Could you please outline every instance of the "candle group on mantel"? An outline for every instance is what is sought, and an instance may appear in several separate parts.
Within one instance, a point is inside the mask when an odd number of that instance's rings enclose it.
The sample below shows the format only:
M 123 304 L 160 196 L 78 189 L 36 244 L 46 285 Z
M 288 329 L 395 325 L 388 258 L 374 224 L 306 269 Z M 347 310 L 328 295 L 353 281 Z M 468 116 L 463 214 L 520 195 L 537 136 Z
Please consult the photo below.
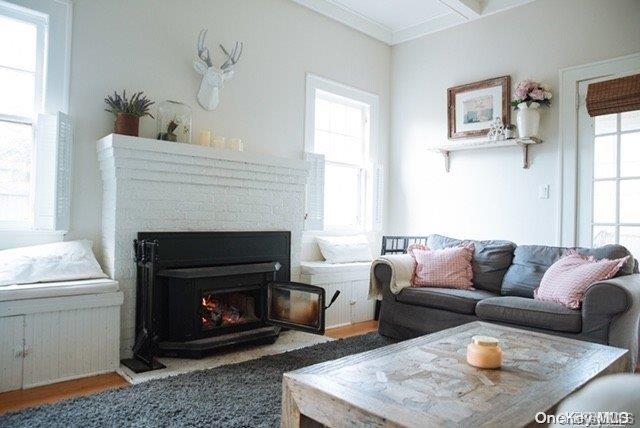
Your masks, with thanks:
M 215 135 L 210 132 L 212 131 L 200 131 L 198 135 L 197 142 L 198 145 L 208 147 L 212 147 L 218 149 L 227 149 L 237 151 L 243 151 L 244 149 L 243 141 L 238 138 L 233 138 L 227 139 L 224 137 Z

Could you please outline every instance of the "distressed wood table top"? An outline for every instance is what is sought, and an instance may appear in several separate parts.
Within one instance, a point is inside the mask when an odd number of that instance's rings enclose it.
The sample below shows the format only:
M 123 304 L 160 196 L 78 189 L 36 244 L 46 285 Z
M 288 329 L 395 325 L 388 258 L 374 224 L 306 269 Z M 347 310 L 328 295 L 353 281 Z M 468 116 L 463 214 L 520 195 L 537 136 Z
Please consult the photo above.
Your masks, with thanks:
M 468 324 L 370 351 L 315 365 L 284 374 L 282 427 L 324 424 L 331 427 L 350 426 L 400 426 L 415 427 L 438 426 L 524 426 L 534 421 L 537 412 L 550 410 L 569 394 L 601 374 L 623 372 L 627 366 L 628 354 L 627 350 L 481 322 Z M 480 370 L 466 364 L 466 348 L 475 334 L 497 337 L 503 350 L 503 367 L 498 370 Z

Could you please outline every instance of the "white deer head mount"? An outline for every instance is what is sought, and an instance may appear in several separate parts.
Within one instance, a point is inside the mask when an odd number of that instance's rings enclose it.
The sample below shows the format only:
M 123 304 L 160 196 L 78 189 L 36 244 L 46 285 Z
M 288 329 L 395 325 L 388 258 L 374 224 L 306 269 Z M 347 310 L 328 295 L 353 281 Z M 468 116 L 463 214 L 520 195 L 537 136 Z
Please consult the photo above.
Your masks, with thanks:
M 224 81 L 231 79 L 234 74 L 234 67 L 240 58 L 243 50 L 243 43 L 236 43 L 230 54 L 220 43 L 219 47 L 226 56 L 225 62 L 219 67 L 214 66 L 210 56 L 209 49 L 205 47 L 204 42 L 206 36 L 207 30 L 204 29 L 200 31 L 197 43 L 197 54 L 198 58 L 194 61 L 194 67 L 197 72 L 203 76 L 197 96 L 197 100 L 201 107 L 207 110 L 213 110 L 219 105 L 219 92 L 223 85 Z

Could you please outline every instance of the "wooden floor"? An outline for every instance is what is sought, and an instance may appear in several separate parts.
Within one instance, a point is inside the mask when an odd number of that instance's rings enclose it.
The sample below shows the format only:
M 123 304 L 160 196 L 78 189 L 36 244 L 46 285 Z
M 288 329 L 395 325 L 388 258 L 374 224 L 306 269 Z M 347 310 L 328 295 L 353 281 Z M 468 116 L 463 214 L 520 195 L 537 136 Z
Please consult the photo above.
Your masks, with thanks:
M 0 393 L 0 414 L 48 403 L 52 403 L 66 399 L 129 386 L 128 382 L 116 373 L 100 375 L 23 390 L 19 390 Z M 335 339 L 340 339 L 355 336 L 377 330 L 377 321 L 370 321 L 352 325 L 326 330 L 325 335 Z
M 110 373 L 68 381 L 22 390 L 18 390 L 0 393 L 0 414 L 48 403 L 52 403 L 66 399 L 76 397 L 118 388 L 129 385 L 128 382 L 116 373 Z
M 341 339 L 364 334 L 374 331 L 377 331 L 378 327 L 378 322 L 373 320 L 372 321 L 368 321 L 337 328 L 327 329 L 325 333 L 326 336 L 336 339 Z

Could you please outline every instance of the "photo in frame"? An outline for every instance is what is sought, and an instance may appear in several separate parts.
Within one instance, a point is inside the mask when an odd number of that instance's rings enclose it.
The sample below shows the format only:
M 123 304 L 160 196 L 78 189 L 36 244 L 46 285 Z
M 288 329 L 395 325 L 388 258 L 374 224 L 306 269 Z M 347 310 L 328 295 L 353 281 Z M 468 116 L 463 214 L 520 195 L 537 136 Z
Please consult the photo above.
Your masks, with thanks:
M 502 119 L 502 123 L 510 124 L 510 76 L 502 76 L 473 83 L 454 87 L 448 89 L 448 139 L 455 139 L 481 137 L 487 135 L 493 121 L 498 117 Z

